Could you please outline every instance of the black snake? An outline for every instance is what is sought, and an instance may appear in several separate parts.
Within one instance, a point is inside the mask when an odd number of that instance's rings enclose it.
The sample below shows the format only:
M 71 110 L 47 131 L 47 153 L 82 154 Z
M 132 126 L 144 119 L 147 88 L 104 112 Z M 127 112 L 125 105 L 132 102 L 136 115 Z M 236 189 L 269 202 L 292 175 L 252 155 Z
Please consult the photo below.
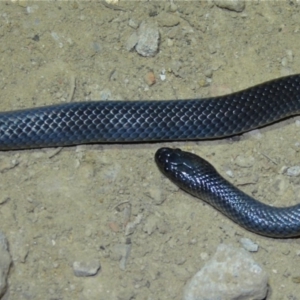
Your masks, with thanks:
M 115 143 L 161 141 L 210 139 L 223 137 L 237 134 L 257 128 L 296 114 L 300 113 L 300 75 L 293 75 L 274 80 L 228 95 L 213 98 L 163 101 L 97 101 L 69 103 L 0 113 L 0 150 L 6 150 L 61 146 L 89 143 Z M 255 208 L 259 210 L 263 208 L 276 219 L 276 230 L 270 222 L 266 222 L 263 218 L 252 219 L 254 206 L 248 205 L 247 210 L 241 211 L 237 210 L 236 219 L 225 212 L 220 202 L 218 208 L 243 226 L 246 217 L 257 224 L 248 228 L 262 234 L 285 237 L 289 236 L 300 235 L 300 213 L 298 207 L 287 208 L 283 211 L 290 211 L 290 214 L 282 214 L 282 209 L 266 208 L 260 202 Z M 216 197 L 215 202 L 222 201 L 221 197 Z M 236 195 L 242 192 L 235 191 Z M 215 188 L 223 189 L 224 186 Z M 229 205 L 226 201 L 224 205 Z M 284 225 L 285 230 L 281 230 Z
M 184 152 L 179 149 L 161 148 L 156 153 L 155 157 L 158 167 L 167 177 L 181 188 L 191 194 L 207 202 L 220 211 L 232 220 L 247 229 L 258 234 L 271 237 L 291 237 L 300 235 L 300 204 L 289 207 L 274 207 L 261 203 L 238 189 L 220 175 L 212 165 L 202 158 L 189 152 Z

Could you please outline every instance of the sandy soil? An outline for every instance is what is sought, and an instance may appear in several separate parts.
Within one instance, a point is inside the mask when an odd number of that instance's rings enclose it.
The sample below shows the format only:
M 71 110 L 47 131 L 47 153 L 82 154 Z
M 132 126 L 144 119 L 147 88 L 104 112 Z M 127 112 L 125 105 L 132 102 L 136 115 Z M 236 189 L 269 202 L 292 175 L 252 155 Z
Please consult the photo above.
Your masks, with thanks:
M 209 206 L 179 190 L 160 174 L 153 160 L 155 150 L 165 145 L 193 151 L 211 161 L 222 174 L 246 192 L 267 203 L 274 205 L 290 205 L 300 202 L 299 177 L 287 177 L 283 168 L 300 165 L 299 120 L 293 118 L 261 130 L 255 134 L 246 134 L 238 138 L 213 141 L 118 145 L 88 145 L 64 148 L 0 152 L 1 187 L 0 202 L 1 229 L 9 241 L 13 264 L 9 277 L 9 289 L 5 299 L 119 299 L 181 299 L 184 285 L 207 261 L 221 242 L 240 246 L 240 237 L 247 237 L 260 245 L 259 251 L 253 254 L 254 259 L 265 268 L 270 277 L 270 292 L 267 299 L 300 299 L 300 239 L 281 240 L 262 237 L 248 232 L 232 222 Z M 212 2 L 176 2 L 170 7 L 170 2 L 120 2 L 117 7 L 104 5 L 101 1 L 54 2 L 12 1 L 0 1 L 0 47 L 1 51 L 0 80 L 1 93 L 0 109 L 4 111 L 64 102 L 106 98 L 131 100 L 146 99 L 175 99 L 212 96 L 235 91 L 281 76 L 300 72 L 300 5 L 298 1 L 248 1 L 244 12 L 238 13 L 216 7 Z M 127 40 L 136 29 L 131 26 L 144 20 L 158 24 L 160 35 L 159 51 L 156 56 L 146 58 L 126 49 Z M 72 266 L 74 261 L 89 261 L 95 259 L 100 261 L 101 269 L 96 277 L 83 278 L 74 276 Z M 141 218 L 132 234 L 126 236 L 123 228 L 126 223 Z M 132 247 L 125 265 L 120 265 L 120 252 L 127 245 Z M 158 80 L 150 87 L 144 78 L 152 70 Z M 166 80 L 162 81 L 159 75 L 166 69 Z M 228 170 L 234 174 L 233 178 L 227 177 Z M 165 21 L 172 17 L 173 25 Z

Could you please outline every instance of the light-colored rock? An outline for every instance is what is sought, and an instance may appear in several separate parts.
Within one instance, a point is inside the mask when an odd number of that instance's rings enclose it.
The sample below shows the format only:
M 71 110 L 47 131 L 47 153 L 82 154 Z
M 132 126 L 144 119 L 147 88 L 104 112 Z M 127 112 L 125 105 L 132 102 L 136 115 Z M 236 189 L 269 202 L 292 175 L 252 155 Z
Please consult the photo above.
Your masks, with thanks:
M 157 52 L 158 51 L 159 37 L 159 32 L 157 27 L 155 23 L 150 23 L 142 22 L 138 30 L 138 40 L 137 44 L 135 48 L 137 52 L 141 55 L 146 57 L 150 56 L 154 56 Z
M 180 19 L 177 15 L 169 13 L 163 11 L 163 12 L 160 13 L 157 18 L 159 25 L 163 27 L 172 27 L 176 26 L 180 23 Z
M 83 277 L 92 276 L 96 274 L 100 268 L 100 264 L 99 261 L 95 260 L 90 260 L 92 261 L 75 261 L 73 264 L 73 271 L 75 276 L 79 277 Z
M 185 288 L 183 300 L 190 300 L 246 300 L 254 299 L 258 300 L 263 299 L 266 297 L 268 290 L 268 276 L 264 270 L 255 262 L 247 251 L 241 248 L 236 248 L 230 245 L 220 244 L 215 254 L 193 278 L 188 283 Z
M 240 242 L 244 249 L 250 252 L 257 252 L 259 247 L 259 245 L 253 242 L 251 239 L 247 238 L 242 238 L 241 237 Z
M 138 36 L 137 32 L 133 32 L 129 38 L 127 39 L 126 46 L 127 51 L 131 51 L 134 50 L 135 47 L 138 42 Z
M 137 21 L 131 18 L 132 19 L 129 19 L 128 25 L 133 28 L 136 29 L 137 29 L 139 25 Z
M 300 166 L 291 166 L 293 167 L 289 167 L 286 171 L 286 174 L 291 177 L 298 177 L 300 174 Z
M 214 2 L 218 7 L 223 8 L 234 11 L 238 12 L 242 12 L 244 10 L 245 6 L 245 1 L 243 0 L 215 0 Z

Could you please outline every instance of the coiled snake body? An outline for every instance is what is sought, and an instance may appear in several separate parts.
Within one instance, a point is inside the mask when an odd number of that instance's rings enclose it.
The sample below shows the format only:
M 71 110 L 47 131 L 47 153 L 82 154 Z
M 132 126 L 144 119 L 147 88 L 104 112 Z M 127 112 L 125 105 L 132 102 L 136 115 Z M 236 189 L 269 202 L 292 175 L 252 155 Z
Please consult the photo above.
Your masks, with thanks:
M 293 75 L 271 81 L 228 95 L 213 98 L 163 101 L 95 101 L 61 104 L 36 108 L 0 113 L 0 150 L 8 150 L 71 145 L 87 143 L 112 143 L 207 139 L 218 138 L 237 134 L 257 128 L 296 114 L 300 113 L 300 75 Z M 268 207 L 269 213 L 275 216 L 278 228 L 285 225 L 285 231 L 279 230 L 280 233 L 267 229 L 272 226 L 268 221 L 265 225 L 263 219 L 255 219 L 259 233 L 274 236 L 289 236 L 300 235 L 300 215 L 299 208 L 292 216 L 280 215 L 281 210 Z M 251 220 L 253 205 L 248 205 L 246 210 L 233 220 L 242 225 L 247 216 Z M 228 198 L 216 197 L 214 202 L 229 201 Z M 260 203 L 254 207 L 258 210 L 264 208 Z M 226 214 L 221 203 L 218 208 Z M 262 226 L 268 230 L 260 230 Z M 292 212 L 296 208 L 291 208 Z M 289 219 L 293 217 L 293 222 Z

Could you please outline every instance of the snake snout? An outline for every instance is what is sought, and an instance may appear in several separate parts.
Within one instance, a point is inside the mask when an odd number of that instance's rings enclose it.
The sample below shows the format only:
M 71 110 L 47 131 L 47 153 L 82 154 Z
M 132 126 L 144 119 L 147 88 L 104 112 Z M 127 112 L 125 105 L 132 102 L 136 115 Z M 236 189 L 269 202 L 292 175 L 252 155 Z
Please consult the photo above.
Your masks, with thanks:
M 157 150 L 155 156 L 155 160 L 159 168 L 160 169 L 164 168 L 164 166 L 168 163 L 171 152 L 171 149 L 169 148 L 161 148 Z
M 155 155 L 155 160 L 157 165 L 161 172 L 165 174 L 166 175 L 172 172 L 172 168 L 177 164 L 176 159 L 178 155 L 179 157 L 181 150 L 179 149 L 163 148 L 159 148 L 161 149 L 158 149 Z

